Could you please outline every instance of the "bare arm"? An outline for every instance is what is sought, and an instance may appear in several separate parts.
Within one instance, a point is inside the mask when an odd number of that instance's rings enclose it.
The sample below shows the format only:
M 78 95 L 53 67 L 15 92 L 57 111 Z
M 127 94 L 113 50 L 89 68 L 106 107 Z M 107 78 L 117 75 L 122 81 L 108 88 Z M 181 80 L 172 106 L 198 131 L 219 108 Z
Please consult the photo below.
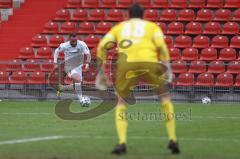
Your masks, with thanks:
M 88 69 L 89 69 L 89 64 L 91 61 L 91 55 L 90 51 L 85 42 L 82 42 L 83 48 L 83 54 L 86 55 L 87 59 L 86 58 L 86 63 L 85 68 Z

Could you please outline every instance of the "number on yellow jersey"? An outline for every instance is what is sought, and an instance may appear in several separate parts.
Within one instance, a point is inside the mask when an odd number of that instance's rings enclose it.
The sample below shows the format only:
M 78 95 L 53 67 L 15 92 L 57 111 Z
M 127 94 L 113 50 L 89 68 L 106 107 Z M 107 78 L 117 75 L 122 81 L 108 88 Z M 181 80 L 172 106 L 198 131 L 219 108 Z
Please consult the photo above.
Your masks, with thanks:
M 128 22 L 123 26 L 122 33 L 122 37 L 123 39 L 128 38 L 142 38 L 145 34 L 145 23 L 140 21 L 139 22 L 135 22 L 135 23 Z

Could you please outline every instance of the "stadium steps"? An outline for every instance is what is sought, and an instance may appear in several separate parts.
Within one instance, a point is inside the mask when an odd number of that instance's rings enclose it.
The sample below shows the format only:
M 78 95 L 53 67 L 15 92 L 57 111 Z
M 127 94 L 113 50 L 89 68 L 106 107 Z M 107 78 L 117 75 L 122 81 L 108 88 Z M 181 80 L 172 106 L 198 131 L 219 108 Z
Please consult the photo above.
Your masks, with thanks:
M 3 60 L 12 59 L 17 57 L 19 53 L 19 49 L 27 45 L 31 42 L 32 36 L 41 31 L 43 26 L 46 21 L 50 20 L 57 10 L 61 8 L 66 4 L 66 0 L 50 0 L 52 1 L 46 0 L 37 1 L 35 0 L 28 0 L 22 5 L 21 9 L 14 10 L 14 15 L 9 17 L 9 21 L 5 23 L 2 23 L 0 30 L 0 59 Z

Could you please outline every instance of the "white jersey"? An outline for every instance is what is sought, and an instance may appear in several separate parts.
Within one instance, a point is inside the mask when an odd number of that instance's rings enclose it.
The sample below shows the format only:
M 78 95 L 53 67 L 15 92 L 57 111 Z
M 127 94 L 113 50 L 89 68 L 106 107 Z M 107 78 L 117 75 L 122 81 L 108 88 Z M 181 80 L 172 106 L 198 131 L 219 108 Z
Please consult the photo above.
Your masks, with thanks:
M 77 43 L 76 47 L 72 47 L 69 41 L 61 44 L 60 45 L 55 51 L 54 58 L 54 63 L 57 63 L 57 59 L 60 52 L 62 52 L 64 53 L 65 67 L 65 71 L 68 72 L 77 67 L 83 64 L 83 55 L 86 54 L 90 55 L 90 52 L 85 42 L 78 40 Z

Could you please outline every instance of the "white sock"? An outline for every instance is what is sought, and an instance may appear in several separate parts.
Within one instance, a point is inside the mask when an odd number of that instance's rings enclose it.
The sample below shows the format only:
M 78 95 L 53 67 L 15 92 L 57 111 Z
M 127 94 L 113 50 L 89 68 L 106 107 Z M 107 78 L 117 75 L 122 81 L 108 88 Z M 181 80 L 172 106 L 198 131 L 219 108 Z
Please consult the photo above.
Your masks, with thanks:
M 75 91 L 79 100 L 80 101 L 82 97 L 82 90 L 81 83 L 75 83 Z

